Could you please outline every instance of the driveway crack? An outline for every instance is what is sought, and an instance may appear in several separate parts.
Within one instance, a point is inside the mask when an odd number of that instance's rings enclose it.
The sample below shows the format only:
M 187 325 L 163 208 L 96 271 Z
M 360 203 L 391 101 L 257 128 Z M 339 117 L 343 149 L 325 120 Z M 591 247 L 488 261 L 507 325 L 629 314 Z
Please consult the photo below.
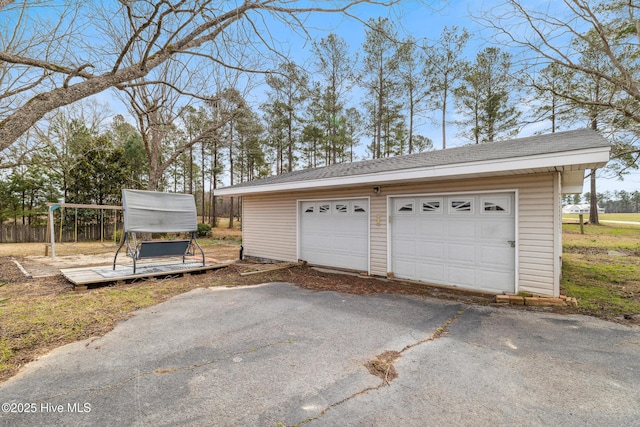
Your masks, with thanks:
M 323 416 L 331 409 L 341 405 L 357 397 L 372 391 L 378 390 L 387 385 L 398 376 L 398 374 L 393 364 L 394 361 L 401 356 L 404 352 L 417 346 L 429 343 L 438 339 L 449 332 L 449 327 L 459 319 L 466 310 L 466 308 L 462 308 L 437 328 L 429 337 L 407 345 L 399 351 L 392 350 L 388 350 L 382 353 L 375 358 L 364 365 L 372 375 L 378 376 L 381 380 L 380 384 L 362 389 L 343 399 L 328 406 L 324 409 L 315 417 L 306 419 L 290 427 L 297 427 L 312 421 L 319 419 Z

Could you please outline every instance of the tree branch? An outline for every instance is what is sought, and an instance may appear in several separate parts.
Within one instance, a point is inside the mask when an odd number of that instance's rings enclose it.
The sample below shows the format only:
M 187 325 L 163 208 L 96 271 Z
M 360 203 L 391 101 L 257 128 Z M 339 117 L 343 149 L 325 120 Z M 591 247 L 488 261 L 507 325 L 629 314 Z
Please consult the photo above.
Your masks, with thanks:
M 203 0 L 190 10 L 188 0 L 180 0 L 174 5 L 168 0 L 163 0 L 157 3 L 153 2 L 153 10 L 141 24 L 135 24 L 141 18 L 136 16 L 131 2 L 123 2 L 119 11 L 129 24 L 130 34 L 118 53 L 113 58 L 112 65 L 104 71 L 93 74 L 88 72 L 89 63 L 76 67 L 63 66 L 37 58 L 35 54 L 33 58 L 4 51 L 0 52 L 0 61 L 27 67 L 29 71 L 38 69 L 66 75 L 66 79 L 58 82 L 59 87 L 38 90 L 38 86 L 27 86 L 37 93 L 17 107 L 0 121 L 0 151 L 4 151 L 48 112 L 117 86 L 146 76 L 150 71 L 171 58 L 181 54 L 186 54 L 218 39 L 231 25 L 247 18 L 247 13 L 251 11 L 266 11 L 282 18 L 290 25 L 304 29 L 304 22 L 298 19 L 298 15 L 310 13 L 342 13 L 352 17 L 351 10 L 361 4 L 388 6 L 399 3 L 399 0 L 378 1 L 374 0 L 353 0 L 334 7 L 316 6 L 295 7 L 296 1 L 247 0 L 235 7 L 211 17 L 206 17 L 205 8 L 211 5 L 228 5 L 226 1 Z M 126 66 L 122 66 L 138 45 L 141 57 Z M 221 57 L 216 63 L 239 70 L 243 68 L 226 63 Z M 60 47 L 71 52 L 79 46 L 68 44 Z M 10 4 L 12 0 L 0 0 L 0 10 Z M 69 33 L 60 39 L 72 43 L 73 39 Z M 71 84 L 72 77 L 82 77 L 84 81 Z M 176 28 L 170 28 L 169 21 L 175 17 Z M 268 40 L 262 40 L 263 44 L 269 46 Z M 78 39 L 82 38 L 82 33 L 77 33 Z M 45 84 L 46 78 L 37 82 Z M 101 46 L 91 46 L 95 50 Z M 82 52 L 73 52 L 79 56 Z M 99 40 L 94 34 L 93 39 Z M 196 21 L 202 21 L 198 26 Z M 68 27 L 72 30 L 77 27 Z

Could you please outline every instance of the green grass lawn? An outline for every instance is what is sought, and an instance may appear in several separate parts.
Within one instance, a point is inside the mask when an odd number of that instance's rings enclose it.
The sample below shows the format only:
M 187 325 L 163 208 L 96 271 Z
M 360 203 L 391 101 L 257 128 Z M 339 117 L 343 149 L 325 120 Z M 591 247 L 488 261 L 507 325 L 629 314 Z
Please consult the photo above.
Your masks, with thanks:
M 563 224 L 563 246 L 566 251 L 575 248 L 599 248 L 603 251 L 608 250 L 626 250 L 634 252 L 640 251 L 640 226 L 625 224 L 608 224 L 604 223 L 600 225 L 584 225 L 585 234 L 580 234 L 580 226 L 577 224 Z
M 620 224 L 586 225 L 584 234 L 580 234 L 580 226 L 566 223 L 563 227 L 563 273 L 560 292 L 578 299 L 580 312 L 609 319 L 631 318 L 635 315 L 640 315 L 640 226 Z M 616 256 L 611 254 L 622 254 L 627 256 Z
M 627 221 L 640 222 L 640 213 L 607 213 L 603 214 L 600 214 L 599 217 L 600 220 L 606 220 Z

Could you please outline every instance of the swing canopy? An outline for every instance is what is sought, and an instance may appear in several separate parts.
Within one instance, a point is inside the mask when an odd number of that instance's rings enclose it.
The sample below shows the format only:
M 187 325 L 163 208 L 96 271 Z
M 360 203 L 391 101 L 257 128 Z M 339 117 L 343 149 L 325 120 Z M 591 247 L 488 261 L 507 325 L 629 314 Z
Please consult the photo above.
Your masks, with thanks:
M 150 232 L 154 233 L 175 232 L 192 232 L 197 231 L 197 214 L 194 196 L 189 194 L 166 193 L 140 190 L 122 189 L 122 204 L 124 212 L 124 232 Z

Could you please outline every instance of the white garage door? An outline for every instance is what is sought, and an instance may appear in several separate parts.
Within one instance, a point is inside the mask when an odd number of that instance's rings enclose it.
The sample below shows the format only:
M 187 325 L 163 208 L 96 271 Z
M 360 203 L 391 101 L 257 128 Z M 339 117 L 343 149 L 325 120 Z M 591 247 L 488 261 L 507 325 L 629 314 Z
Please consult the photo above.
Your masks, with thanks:
M 494 292 L 515 291 L 515 210 L 513 193 L 492 194 L 482 194 L 404 197 L 391 199 L 391 267 L 395 277 Z
M 358 270 L 368 272 L 369 262 L 369 199 L 349 199 L 344 200 L 309 201 L 300 202 L 299 241 L 299 258 L 312 264 Z

